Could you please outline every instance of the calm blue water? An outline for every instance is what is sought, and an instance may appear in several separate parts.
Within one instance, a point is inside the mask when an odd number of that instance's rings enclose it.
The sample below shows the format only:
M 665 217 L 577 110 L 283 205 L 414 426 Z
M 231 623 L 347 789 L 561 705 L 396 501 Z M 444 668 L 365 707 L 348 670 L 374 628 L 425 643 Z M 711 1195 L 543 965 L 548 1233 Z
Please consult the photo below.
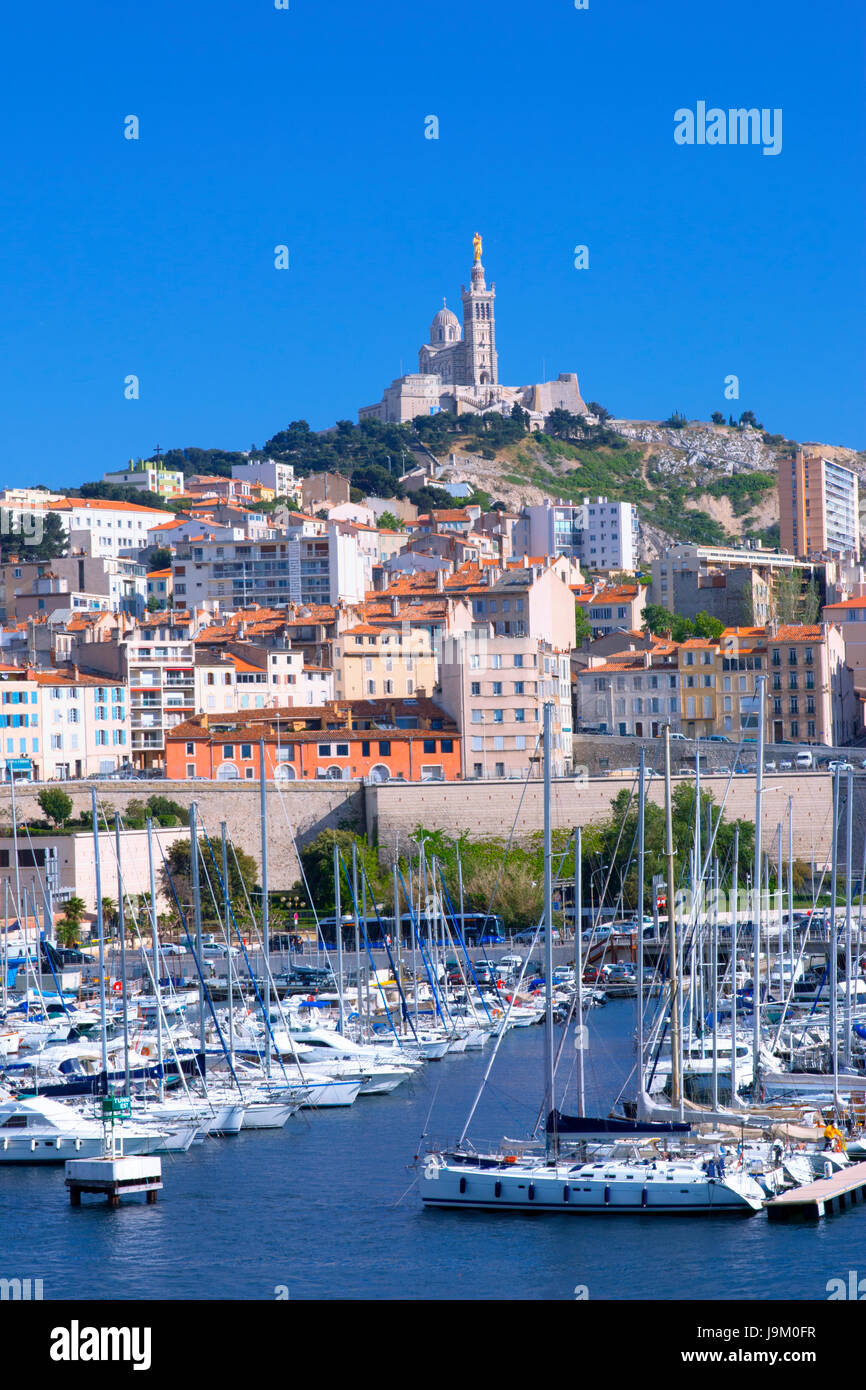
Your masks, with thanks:
M 432 1104 L 431 1135 L 446 1140 L 459 1134 L 488 1055 L 471 1053 L 427 1065 L 412 1089 L 359 1101 L 350 1110 L 295 1115 L 284 1130 L 210 1141 L 180 1157 L 163 1157 L 164 1189 L 155 1208 L 135 1198 L 113 1211 L 93 1197 L 79 1210 L 71 1210 L 60 1170 L 0 1168 L 0 1277 L 42 1277 L 46 1298 L 273 1299 L 276 1286 L 287 1285 L 291 1299 L 497 1299 L 571 1299 L 576 1285 L 587 1285 L 590 1299 L 826 1299 L 826 1280 L 857 1270 L 866 1276 L 866 1210 L 859 1208 L 815 1226 L 769 1226 L 765 1217 L 572 1216 L 423 1211 L 410 1165 Z M 508 1034 L 471 1134 L 475 1140 L 520 1137 L 534 1126 L 541 1080 L 543 1029 L 533 1028 Z M 631 1065 L 634 1015 L 631 1001 L 616 1001 L 590 1015 L 593 1048 L 587 1081 L 592 1099 L 608 1106 Z

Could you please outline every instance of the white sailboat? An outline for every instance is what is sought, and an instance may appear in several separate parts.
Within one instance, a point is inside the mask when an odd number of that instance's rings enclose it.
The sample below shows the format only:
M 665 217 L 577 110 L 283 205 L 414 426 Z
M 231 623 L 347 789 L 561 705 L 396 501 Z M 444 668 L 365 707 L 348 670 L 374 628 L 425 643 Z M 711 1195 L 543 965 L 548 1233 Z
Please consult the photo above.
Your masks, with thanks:
M 689 1131 L 686 1124 L 597 1120 L 564 1117 L 555 1109 L 555 1059 L 552 1000 L 552 875 L 551 826 L 551 705 L 544 705 L 544 900 L 546 997 L 545 1110 L 547 1117 L 544 1152 L 522 1154 L 504 1149 L 494 1154 L 478 1154 L 460 1148 L 469 1122 L 456 1150 L 428 1152 L 421 1168 L 419 1183 L 422 1202 L 428 1207 L 561 1212 L 701 1213 L 728 1212 L 752 1214 L 763 1207 L 764 1191 L 746 1171 L 727 1172 L 724 1162 L 712 1157 L 637 1155 L 633 1146 L 640 1140 L 682 1138 Z M 597 1138 L 626 1137 L 632 1142 L 588 1159 L 562 1153 L 563 1141 L 584 1142 L 594 1134 Z M 676 1029 L 677 972 L 676 953 L 672 947 L 671 1001 Z M 580 922 L 578 853 L 576 857 L 575 922 Z M 666 767 L 670 767 L 669 728 L 665 737 Z M 675 1070 L 675 1096 L 678 1100 L 679 1074 Z M 674 856 L 669 828 L 669 856 Z

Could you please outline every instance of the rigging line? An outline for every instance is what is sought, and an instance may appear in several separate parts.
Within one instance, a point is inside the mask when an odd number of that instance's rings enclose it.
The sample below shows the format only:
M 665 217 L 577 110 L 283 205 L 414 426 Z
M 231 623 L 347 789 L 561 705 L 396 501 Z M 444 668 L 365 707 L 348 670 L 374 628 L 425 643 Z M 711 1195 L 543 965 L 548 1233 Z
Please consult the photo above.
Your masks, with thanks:
M 403 890 L 404 898 L 409 908 L 410 922 L 417 941 L 438 1014 L 444 1027 L 448 1027 L 440 1003 L 439 993 L 437 989 L 431 963 L 420 932 L 417 926 L 413 907 L 409 898 L 402 872 L 398 866 L 398 873 Z
M 403 1018 L 408 1022 L 417 1043 L 418 1040 L 417 1021 L 409 1013 L 407 999 L 399 975 L 384 926 L 369 878 L 362 860 L 360 864 L 362 887 L 365 883 L 370 893 L 371 902 L 394 979 L 396 980 L 402 1003 L 401 1013 Z M 394 920 L 395 938 L 398 931 L 402 931 L 402 922 L 397 926 L 396 902 L 394 908 Z M 365 923 L 364 929 L 368 952 L 372 949 L 369 944 Z M 390 1012 L 382 990 L 386 1009 L 390 1022 Z M 382 991 L 381 983 L 377 979 L 377 983 Z M 399 1039 L 401 1047 L 403 1047 L 402 1039 Z M 359 915 L 359 922 L 363 920 Z
M 498 892 L 508 855 L 511 847 L 524 800 L 531 777 L 532 766 L 538 754 L 538 750 L 542 740 L 542 736 L 540 732 L 536 738 L 536 742 L 528 765 L 526 777 L 524 778 L 520 796 L 504 851 L 498 874 L 493 887 L 485 916 L 489 918 L 491 914 L 494 901 Z
M 464 954 L 489 1021 L 492 1023 L 492 1018 L 474 969 L 474 965 L 469 955 L 468 950 L 449 891 L 445 882 L 442 865 L 437 863 L 438 873 L 446 910 L 442 915 L 453 947 L 453 941 L 447 919 L 449 914 Z M 462 979 L 468 995 L 468 982 L 461 962 L 458 956 Z M 477 1013 L 473 1001 L 471 1006 L 477 1023 Z M 485 959 L 489 965 L 485 947 L 482 945 Z M 497 998 L 499 995 L 498 986 L 496 986 Z
M 315 902 L 309 884 L 293 827 L 284 801 L 279 779 L 273 778 L 273 785 L 276 786 L 279 802 L 290 837 L 300 871 L 301 877 L 314 918 L 316 937 L 316 945 L 317 951 L 321 950 L 324 955 L 328 968 L 333 972 L 334 968 L 322 928 Z
M 161 991 L 153 973 L 149 956 L 143 944 L 143 938 L 138 920 L 131 914 L 140 950 L 143 956 L 150 983 L 154 985 L 154 994 L 156 1003 L 169 1045 L 172 1056 L 176 1064 L 182 1085 L 188 1099 L 193 1099 L 188 1084 L 162 1002 Z M 116 848 L 113 837 L 108 830 L 107 814 L 103 803 L 98 798 L 97 806 L 102 815 L 108 838 L 111 852 L 116 861 Z M 124 885 L 124 898 L 129 900 L 127 891 Z M 163 1081 L 165 1076 L 163 1063 Z M 123 826 L 123 820 L 121 815 L 121 826 Z
M 354 891 L 354 886 L 346 863 L 338 848 L 337 856 L 345 877 L 354 910 L 356 921 L 360 924 L 363 931 L 365 947 L 371 968 L 375 976 L 390 1027 L 398 1044 L 402 1042 L 394 1024 L 383 986 L 378 977 L 366 929 L 366 922 L 362 919 Z M 357 971 L 356 990 L 356 1010 L 359 1020 L 361 1019 L 361 986 L 360 971 Z M 399 992 L 405 1008 L 406 1002 L 399 976 L 395 973 Z M 366 880 L 366 873 L 361 863 L 361 872 Z M 342 932 L 342 921 L 336 928 Z M 374 901 L 373 905 L 378 917 L 378 909 Z M 386 946 L 391 961 L 390 949 Z M 370 886 L 367 878 L 367 886 Z
M 545 919 L 545 914 L 543 910 L 535 928 L 533 938 L 522 966 L 518 980 L 512 990 L 507 1009 L 498 1030 L 492 1053 L 457 1144 L 458 1149 L 462 1146 L 497 1057 L 502 1040 L 507 1030 L 512 1011 L 526 972 L 532 953 L 535 949 L 541 929 Z M 559 878 L 566 857 L 568 844 L 561 853 L 554 877 Z
M 236 932 L 257 1000 L 262 1011 L 266 1032 L 275 1051 L 286 1084 L 290 1084 L 273 1032 L 269 1015 L 257 985 L 241 931 L 235 916 L 228 885 L 224 885 L 220 869 L 216 861 L 212 844 L 205 823 L 200 821 L 209 853 L 221 888 L 224 892 L 230 916 Z M 292 1051 L 302 1079 L 304 1080 L 291 1031 L 282 1012 L 282 1005 L 271 974 L 269 963 L 266 964 L 268 983 L 272 986 L 277 997 L 278 1012 L 289 1037 Z M 258 931 L 245 884 L 237 858 L 233 841 L 229 840 L 230 845 L 254 929 Z M 217 919 L 221 914 L 217 908 Z M 230 960 L 227 968 L 231 969 Z
M 202 989 L 202 994 L 207 1003 L 224 1055 L 228 1062 L 232 1077 L 239 1091 L 240 1085 L 219 1024 L 210 990 L 205 979 L 197 953 L 193 946 L 186 915 L 181 907 L 163 849 L 160 843 L 160 852 L 163 862 L 163 868 L 186 936 Z M 199 846 L 191 844 L 191 853 L 199 853 Z M 205 1064 L 202 1055 L 202 1068 Z

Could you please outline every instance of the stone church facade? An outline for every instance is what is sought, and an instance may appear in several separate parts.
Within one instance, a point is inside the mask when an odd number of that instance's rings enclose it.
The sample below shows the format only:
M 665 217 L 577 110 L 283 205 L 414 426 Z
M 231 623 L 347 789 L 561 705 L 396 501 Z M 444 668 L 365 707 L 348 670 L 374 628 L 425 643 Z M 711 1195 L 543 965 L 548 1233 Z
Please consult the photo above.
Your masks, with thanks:
M 554 381 L 512 388 L 499 383 L 495 331 L 495 282 L 487 286 L 481 256 L 481 238 L 476 234 L 470 287 L 461 286 L 463 323 L 445 302 L 433 318 L 428 341 L 419 350 L 418 372 L 394 379 L 377 404 L 359 409 L 359 419 L 372 418 L 390 422 L 407 422 L 417 415 L 446 410 L 456 413 L 493 410 L 509 415 L 516 403 L 529 412 L 531 428 L 542 428 L 544 416 L 557 406 L 581 415 L 587 413 L 575 373 L 563 373 Z

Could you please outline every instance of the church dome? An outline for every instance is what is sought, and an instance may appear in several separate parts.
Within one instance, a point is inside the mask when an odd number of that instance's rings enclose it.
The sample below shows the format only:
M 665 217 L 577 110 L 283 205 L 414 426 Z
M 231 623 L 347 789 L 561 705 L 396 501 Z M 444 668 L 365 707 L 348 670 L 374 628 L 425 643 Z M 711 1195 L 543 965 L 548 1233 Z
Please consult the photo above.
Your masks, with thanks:
M 448 309 L 443 299 L 443 308 L 438 311 L 432 321 L 430 333 L 430 344 L 436 347 L 459 341 L 461 336 L 461 324 L 455 313 Z

